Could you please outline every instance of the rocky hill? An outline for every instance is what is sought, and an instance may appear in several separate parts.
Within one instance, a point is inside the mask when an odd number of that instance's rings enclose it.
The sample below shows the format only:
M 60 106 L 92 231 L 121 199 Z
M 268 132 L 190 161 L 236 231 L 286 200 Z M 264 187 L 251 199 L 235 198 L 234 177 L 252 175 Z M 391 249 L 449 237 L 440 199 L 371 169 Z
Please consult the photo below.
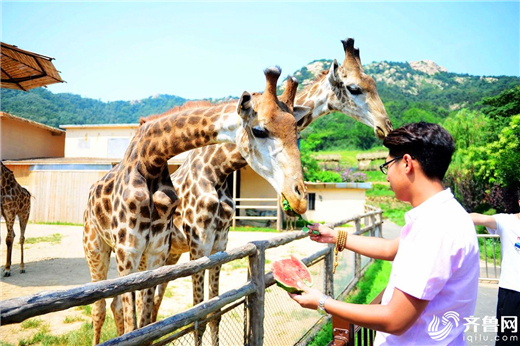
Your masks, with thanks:
M 484 97 L 495 96 L 505 90 L 520 84 L 520 78 L 508 76 L 473 76 L 465 74 L 449 73 L 447 69 L 429 60 L 410 62 L 375 62 L 364 66 L 364 71 L 375 79 L 380 96 L 385 103 L 400 100 L 408 102 L 427 102 L 450 111 L 459 109 L 463 107 L 470 107 Z M 332 60 L 316 60 L 303 67 L 293 74 L 300 82 L 302 86 L 309 84 L 317 75 L 321 71 L 329 68 Z

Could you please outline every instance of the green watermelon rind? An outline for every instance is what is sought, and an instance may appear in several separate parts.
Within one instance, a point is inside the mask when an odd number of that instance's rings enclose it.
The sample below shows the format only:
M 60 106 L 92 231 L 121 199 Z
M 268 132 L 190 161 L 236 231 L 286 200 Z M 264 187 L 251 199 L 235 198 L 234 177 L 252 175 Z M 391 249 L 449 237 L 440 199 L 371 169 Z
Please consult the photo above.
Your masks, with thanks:
M 273 276 L 276 282 L 277 286 L 281 287 L 281 288 L 290 293 L 294 293 L 298 294 L 303 292 L 304 291 L 296 287 L 290 286 L 284 284 L 280 281 L 276 279 L 276 277 L 273 272 Z M 309 274 L 310 279 L 311 277 L 311 282 L 310 282 L 305 279 L 302 280 L 305 285 L 312 288 L 313 284 L 312 276 L 310 273 L 307 267 L 302 261 L 297 258 L 293 256 L 291 256 L 291 258 L 295 259 L 306 269 Z
M 303 290 L 291 286 L 287 286 L 275 279 L 276 281 L 277 286 L 281 287 L 281 288 L 290 293 L 294 293 L 298 294 L 303 292 Z M 309 283 L 307 280 L 303 280 L 304 284 L 308 286 L 308 287 L 312 287 L 313 283 Z

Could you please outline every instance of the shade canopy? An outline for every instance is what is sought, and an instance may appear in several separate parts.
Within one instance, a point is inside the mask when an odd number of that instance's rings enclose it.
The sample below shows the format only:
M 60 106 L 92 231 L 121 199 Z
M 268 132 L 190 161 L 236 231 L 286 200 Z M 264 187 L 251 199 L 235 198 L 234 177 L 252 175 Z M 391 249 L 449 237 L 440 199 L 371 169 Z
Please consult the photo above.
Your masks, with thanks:
M 63 82 L 58 72 L 52 62 L 53 58 L 20 49 L 18 47 L 1 42 L 1 88 L 15 89 L 27 91 L 33 88 Z

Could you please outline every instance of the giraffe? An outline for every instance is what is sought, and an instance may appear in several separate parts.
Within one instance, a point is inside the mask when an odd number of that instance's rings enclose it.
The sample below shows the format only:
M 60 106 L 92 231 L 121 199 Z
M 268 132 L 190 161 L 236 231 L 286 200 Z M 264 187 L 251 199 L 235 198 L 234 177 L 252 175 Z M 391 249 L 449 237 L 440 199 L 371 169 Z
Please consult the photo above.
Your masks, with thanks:
M 231 173 L 246 166 L 248 162 L 239 154 L 235 144 L 218 144 L 193 150 L 178 170 L 171 175 L 174 188 L 180 199 L 180 204 L 174 214 L 171 226 L 175 229 L 168 264 L 176 264 L 183 252 L 190 252 L 190 259 L 195 259 L 225 250 L 227 246 L 228 234 L 235 210 L 235 205 L 228 186 L 226 178 Z M 346 57 L 340 66 L 335 59 L 329 70 L 323 71 L 314 82 L 297 94 L 295 104 L 308 106 L 312 110 L 296 124 L 299 132 L 318 118 L 335 111 L 341 112 L 373 128 L 376 137 L 383 138 L 392 130 L 392 124 L 380 99 L 373 79 L 364 73 L 360 59 L 359 50 L 354 47 L 354 39 L 341 40 Z M 193 306 L 204 300 L 204 273 L 193 275 Z M 209 299 L 219 296 L 219 285 L 220 265 L 209 270 Z M 154 301 L 153 321 L 155 321 L 167 284 L 159 285 Z M 289 98 L 296 93 L 295 80 L 288 78 L 284 95 Z M 198 219 L 198 215 L 208 214 L 207 208 L 218 211 L 213 218 L 202 223 L 191 221 Z M 213 343 L 218 345 L 218 318 L 210 326 Z M 200 326 L 196 334 L 197 345 L 201 342 L 204 326 Z M 213 201 L 204 208 L 198 201 Z M 192 237 L 191 233 L 200 234 L 198 238 Z
M 11 275 L 10 266 L 11 268 L 12 245 L 15 237 L 14 226 L 16 215 L 19 219 L 20 231 L 21 261 L 20 264 L 20 273 L 25 273 L 24 254 L 25 229 L 29 218 L 31 203 L 31 194 L 17 182 L 12 171 L 10 171 L 0 160 L 1 172 L 1 209 L 2 215 L 5 219 L 8 232 L 6 238 L 7 252 L 7 256 L 4 273 L 4 276 L 7 277 Z
M 281 72 L 278 67 L 265 69 L 266 85 L 264 95 L 253 100 L 250 93 L 244 92 L 238 102 L 227 102 L 215 105 L 199 105 L 177 108 L 158 116 L 154 116 L 139 127 L 122 160 L 97 182 L 91 186 L 88 203 L 84 215 L 84 232 L 83 243 L 86 258 L 93 282 L 106 279 L 111 251 L 115 252 L 118 272 L 122 276 L 135 272 L 140 268 L 147 270 L 157 268 L 166 263 L 172 239 L 172 228 L 166 227 L 179 203 L 177 195 L 173 188 L 167 165 L 168 159 L 184 151 L 217 143 L 236 143 L 237 155 L 242 155 L 255 171 L 270 181 L 283 200 L 287 200 L 296 212 L 305 212 L 307 207 L 306 192 L 297 142 L 296 122 L 310 111 L 308 107 L 302 106 L 282 109 L 276 95 L 276 84 Z M 134 293 L 126 293 L 113 300 L 112 306 L 119 335 L 137 329 L 137 324 Z M 142 303 L 139 322 L 140 327 L 149 324 L 151 319 L 155 287 L 141 291 Z M 92 311 L 94 333 L 93 344 L 99 343 L 101 329 L 106 315 L 106 305 L 104 299 L 95 302 Z M 190 220 L 204 223 L 218 211 L 206 209 L 209 214 Z M 201 202 L 201 207 L 212 204 L 210 200 Z M 192 238 L 199 238 L 198 234 L 192 233 Z

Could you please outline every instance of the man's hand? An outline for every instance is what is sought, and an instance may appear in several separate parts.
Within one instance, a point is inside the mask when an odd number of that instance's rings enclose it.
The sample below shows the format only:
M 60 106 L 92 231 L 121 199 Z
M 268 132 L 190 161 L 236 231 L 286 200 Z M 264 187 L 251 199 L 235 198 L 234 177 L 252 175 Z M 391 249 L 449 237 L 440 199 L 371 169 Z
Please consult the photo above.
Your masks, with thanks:
M 337 236 L 338 232 L 337 231 L 319 223 L 315 223 L 307 226 L 309 229 L 310 239 L 316 242 L 321 243 L 329 243 L 333 244 L 336 243 Z M 311 231 L 318 231 L 320 234 L 315 234 Z
M 307 286 L 302 282 L 298 282 L 297 285 L 303 292 L 299 294 L 289 294 L 291 298 L 301 305 L 302 307 L 314 310 L 316 310 L 318 306 L 319 300 L 322 294 L 319 290 L 311 288 Z

